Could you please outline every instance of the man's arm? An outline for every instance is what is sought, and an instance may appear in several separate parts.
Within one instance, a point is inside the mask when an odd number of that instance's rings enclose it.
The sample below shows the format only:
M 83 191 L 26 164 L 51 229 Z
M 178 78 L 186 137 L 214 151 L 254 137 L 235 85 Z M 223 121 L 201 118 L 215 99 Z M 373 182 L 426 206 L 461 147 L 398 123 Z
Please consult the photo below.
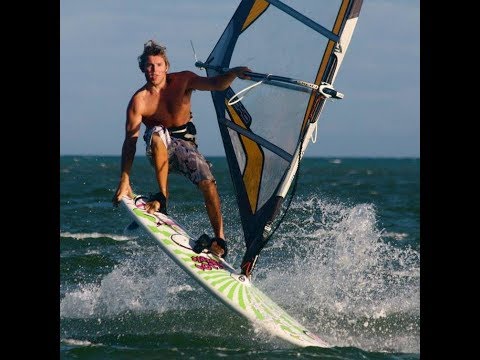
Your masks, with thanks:
M 116 192 L 113 199 L 113 204 L 117 206 L 119 202 L 124 195 L 131 197 L 133 197 L 133 192 L 130 185 L 130 173 L 136 151 L 136 145 L 140 131 L 142 119 L 140 108 L 140 104 L 133 97 L 127 109 L 127 118 L 125 128 L 125 137 L 122 148 L 120 181 Z
M 196 74 L 192 72 L 189 81 L 189 88 L 197 90 L 222 91 L 228 88 L 235 78 L 249 79 L 249 77 L 245 75 L 245 71 L 246 72 L 252 71 L 247 67 L 236 67 L 231 69 L 227 72 L 223 74 L 213 77 L 203 77 Z

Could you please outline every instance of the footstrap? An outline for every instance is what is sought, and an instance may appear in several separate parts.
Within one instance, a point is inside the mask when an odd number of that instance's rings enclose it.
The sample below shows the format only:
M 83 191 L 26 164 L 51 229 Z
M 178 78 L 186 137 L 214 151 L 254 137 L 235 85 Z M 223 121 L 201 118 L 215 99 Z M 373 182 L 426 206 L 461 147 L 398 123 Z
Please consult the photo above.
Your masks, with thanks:
M 210 247 L 213 239 L 208 236 L 207 234 L 204 234 L 200 236 L 200 237 L 195 243 L 194 248 L 193 246 L 192 250 L 197 253 L 200 253 L 205 249 L 211 248 Z
M 227 244 L 225 240 L 221 238 L 217 237 L 211 238 L 206 234 L 203 234 L 195 243 L 194 247 L 191 249 L 196 253 L 200 253 L 205 249 L 210 249 L 211 245 L 212 245 L 213 241 L 216 241 L 219 246 L 224 250 L 224 254 L 220 257 L 225 258 L 228 252 Z

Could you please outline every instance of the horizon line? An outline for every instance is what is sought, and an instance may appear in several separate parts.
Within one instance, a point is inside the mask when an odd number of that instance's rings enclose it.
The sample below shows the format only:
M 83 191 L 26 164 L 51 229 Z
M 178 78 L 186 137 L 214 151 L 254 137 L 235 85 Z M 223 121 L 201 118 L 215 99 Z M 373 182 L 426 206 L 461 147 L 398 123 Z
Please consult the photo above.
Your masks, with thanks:
M 301 158 L 361 158 L 384 159 L 391 158 L 398 159 L 420 159 L 420 155 L 341 155 L 343 156 L 335 155 L 324 155 L 318 156 L 306 155 Z M 60 157 L 65 157 L 67 156 L 72 157 L 76 156 L 83 157 L 121 157 L 121 154 L 116 155 L 110 154 L 60 154 Z M 202 155 L 208 158 L 226 158 L 225 155 Z M 146 154 L 136 154 L 135 157 L 146 157 Z

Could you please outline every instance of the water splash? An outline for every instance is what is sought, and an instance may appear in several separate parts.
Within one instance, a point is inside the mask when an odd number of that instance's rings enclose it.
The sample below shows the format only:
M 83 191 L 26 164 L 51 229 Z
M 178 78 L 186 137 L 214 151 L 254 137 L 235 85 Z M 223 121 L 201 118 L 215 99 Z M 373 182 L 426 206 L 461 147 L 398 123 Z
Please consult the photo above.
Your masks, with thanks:
M 351 206 L 326 200 L 314 196 L 304 200 L 300 199 L 292 203 L 291 212 L 284 221 L 273 244 L 264 250 L 263 256 L 268 257 L 269 266 L 260 268 L 257 275 L 260 286 L 277 301 L 293 314 L 300 314 L 301 320 L 328 341 L 338 346 L 355 346 L 374 351 L 396 351 L 419 352 L 419 273 L 420 256 L 418 252 L 404 245 L 395 246 L 385 240 L 385 232 L 378 227 L 375 207 L 371 204 L 359 204 Z M 280 253 L 283 261 L 277 261 Z

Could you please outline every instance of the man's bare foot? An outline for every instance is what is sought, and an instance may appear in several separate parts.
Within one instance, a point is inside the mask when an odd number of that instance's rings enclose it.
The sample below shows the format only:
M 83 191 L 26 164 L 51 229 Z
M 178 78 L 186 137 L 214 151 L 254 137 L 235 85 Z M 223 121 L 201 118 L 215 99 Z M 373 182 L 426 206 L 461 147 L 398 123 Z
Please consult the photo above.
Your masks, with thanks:
M 217 241 L 213 240 L 211 245 L 209 249 L 211 252 L 220 257 L 222 257 L 225 251 L 224 250 L 220 245 L 218 245 Z
M 208 249 L 212 253 L 217 256 L 224 258 L 227 256 L 228 251 L 226 242 L 221 238 L 216 237 L 210 238 L 207 234 L 203 234 L 196 242 L 192 250 L 197 253 L 201 253 L 204 249 Z
M 159 201 L 155 200 L 148 202 L 145 205 L 145 210 L 148 212 L 146 213 L 152 214 L 159 211 L 161 205 Z
M 151 214 L 155 212 L 160 212 L 166 215 L 167 215 L 167 200 L 165 196 L 160 192 L 157 193 L 149 197 L 150 202 L 149 200 L 145 205 L 146 212 Z
M 212 241 L 209 250 L 210 251 L 216 255 L 220 257 L 225 258 L 228 252 L 227 245 L 225 241 L 223 239 L 216 237 L 217 238 L 212 238 Z

